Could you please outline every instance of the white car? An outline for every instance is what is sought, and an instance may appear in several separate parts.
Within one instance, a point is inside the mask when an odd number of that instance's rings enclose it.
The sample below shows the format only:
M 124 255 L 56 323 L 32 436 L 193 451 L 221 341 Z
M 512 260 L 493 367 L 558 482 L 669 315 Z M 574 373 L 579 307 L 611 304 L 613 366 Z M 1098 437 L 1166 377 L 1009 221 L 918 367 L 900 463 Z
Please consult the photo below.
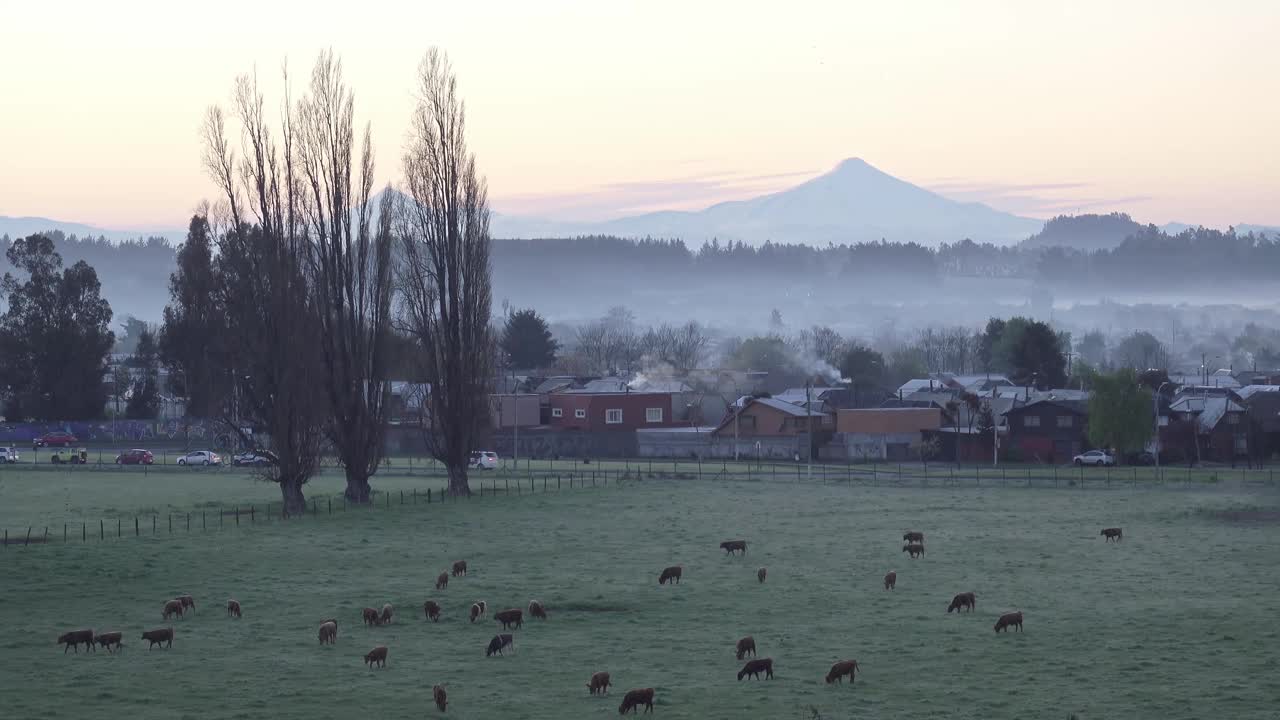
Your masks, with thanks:
M 247 466 L 260 467 L 267 466 L 272 464 L 270 458 L 263 454 L 251 451 L 238 454 L 233 456 L 232 463 L 235 466 Z
M 495 452 L 489 451 L 473 451 L 467 467 L 483 470 L 495 470 L 498 466 L 498 457 Z
M 177 459 L 177 464 L 187 466 L 216 466 L 221 465 L 222 461 L 219 455 L 211 451 L 193 451 Z
M 1101 450 L 1091 450 L 1084 453 L 1077 455 L 1073 458 L 1073 463 L 1078 466 L 1088 465 L 1103 466 L 1115 466 L 1115 458 L 1110 454 Z
M 16 447 L 0 447 L 0 464 L 7 464 L 19 462 L 19 454 Z

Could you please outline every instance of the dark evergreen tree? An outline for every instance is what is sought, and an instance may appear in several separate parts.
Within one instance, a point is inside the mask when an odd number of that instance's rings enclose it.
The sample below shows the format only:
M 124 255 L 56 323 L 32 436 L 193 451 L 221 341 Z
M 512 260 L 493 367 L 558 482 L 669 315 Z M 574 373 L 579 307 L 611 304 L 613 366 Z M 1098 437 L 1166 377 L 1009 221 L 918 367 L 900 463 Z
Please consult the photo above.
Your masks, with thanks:
M 526 370 L 534 370 L 550 367 L 555 364 L 559 344 L 553 337 L 546 320 L 533 309 L 523 309 L 512 314 L 506 319 L 501 338 L 502 349 L 509 361 L 511 367 Z

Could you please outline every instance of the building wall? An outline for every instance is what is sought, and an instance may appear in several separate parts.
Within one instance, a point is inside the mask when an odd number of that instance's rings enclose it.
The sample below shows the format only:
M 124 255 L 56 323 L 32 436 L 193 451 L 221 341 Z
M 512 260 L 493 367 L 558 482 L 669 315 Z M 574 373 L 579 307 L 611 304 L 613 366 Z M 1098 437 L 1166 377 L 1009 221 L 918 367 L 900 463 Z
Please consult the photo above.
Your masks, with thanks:
M 491 427 L 496 428 L 512 428 L 518 424 L 521 428 L 535 426 L 540 424 L 540 400 L 538 395 L 532 394 L 496 394 L 490 396 L 490 409 Z
M 736 434 L 739 438 L 748 437 L 757 439 L 764 437 L 797 437 L 805 435 L 808 431 L 805 425 L 806 420 L 805 416 L 794 416 L 777 409 L 761 403 L 751 403 L 741 412 L 738 420 L 729 419 L 726 424 L 715 431 L 716 436 L 731 438 L 735 437 L 735 421 L 737 425 Z M 820 418 L 813 417 L 814 431 L 818 432 L 822 430 Z
M 1001 449 L 1001 457 L 1013 457 L 1025 462 L 1038 462 L 1058 464 L 1070 462 L 1072 457 L 1085 449 L 1087 433 L 1087 417 L 1059 406 L 1047 403 L 1041 403 L 1011 411 L 1006 415 L 1009 425 L 1008 447 Z M 1062 416 L 1071 416 L 1071 426 L 1059 427 L 1057 419 Z M 1039 426 L 1027 425 L 1027 417 L 1038 418 Z
M 662 393 L 616 393 L 596 394 L 574 393 L 555 393 L 549 399 L 550 415 L 547 423 L 552 427 L 564 430 L 603 432 L 633 431 L 639 429 L 679 426 L 672 413 L 672 395 Z M 648 422 L 647 411 L 652 408 L 661 410 L 662 420 L 658 422 Z M 622 410 L 622 423 L 608 423 L 609 410 Z M 561 411 L 561 417 L 554 416 L 557 409 Z M 580 409 L 584 417 L 577 416 Z
M 824 446 L 819 453 L 821 458 L 834 460 L 845 460 L 857 462 L 886 461 L 903 461 L 919 459 L 922 442 L 922 434 L 918 431 L 902 432 L 864 433 L 838 432 L 830 443 Z
M 732 434 L 716 436 L 708 427 L 706 432 L 645 430 L 635 433 L 639 457 L 670 458 L 734 459 L 735 454 L 735 442 Z M 793 460 L 797 454 L 804 458 L 804 438 L 799 436 L 759 436 L 755 437 L 740 437 L 736 444 L 738 459 Z

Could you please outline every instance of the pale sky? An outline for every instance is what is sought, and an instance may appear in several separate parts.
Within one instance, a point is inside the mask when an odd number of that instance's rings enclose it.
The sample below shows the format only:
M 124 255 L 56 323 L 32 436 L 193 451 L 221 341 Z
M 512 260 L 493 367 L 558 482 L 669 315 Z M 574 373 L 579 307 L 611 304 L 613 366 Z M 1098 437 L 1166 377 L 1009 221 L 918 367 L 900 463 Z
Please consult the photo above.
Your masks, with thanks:
M 274 82 L 286 58 L 299 91 L 319 50 L 330 46 L 341 55 L 356 96 L 357 117 L 373 123 L 380 181 L 397 181 L 417 61 L 433 43 L 450 53 L 467 103 L 470 137 L 497 211 L 565 219 L 596 219 L 661 208 L 692 208 L 788 187 L 855 155 L 896 176 L 955 197 L 1030 216 L 1124 210 L 1142 222 L 1280 224 L 1280 6 L 1275 0 L 1007 2 L 733 2 L 685 1 L 306 3 L 224 0 L 217 3 L 0 1 L 0 215 L 36 215 L 121 229 L 184 227 L 193 208 L 214 191 L 202 172 L 198 128 L 207 105 L 227 102 L 236 76 L 253 69 Z

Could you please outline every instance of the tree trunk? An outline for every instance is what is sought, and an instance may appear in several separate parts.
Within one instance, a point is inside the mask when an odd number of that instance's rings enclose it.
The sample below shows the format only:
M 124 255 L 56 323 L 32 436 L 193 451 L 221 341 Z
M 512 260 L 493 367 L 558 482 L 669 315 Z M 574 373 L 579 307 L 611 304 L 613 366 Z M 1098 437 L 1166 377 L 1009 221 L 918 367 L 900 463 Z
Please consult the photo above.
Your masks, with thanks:
M 344 494 L 347 502 L 357 504 L 368 504 L 371 500 L 371 488 L 368 475 L 355 468 L 347 467 L 345 472 L 347 485 Z
M 305 514 L 306 504 L 302 489 L 304 479 L 295 477 L 283 477 L 278 480 L 282 495 L 282 502 L 287 515 L 300 515 Z
M 448 466 L 448 472 L 449 484 L 448 491 L 451 496 L 471 496 L 468 480 L 467 469 L 466 465 L 459 465 L 457 466 Z

